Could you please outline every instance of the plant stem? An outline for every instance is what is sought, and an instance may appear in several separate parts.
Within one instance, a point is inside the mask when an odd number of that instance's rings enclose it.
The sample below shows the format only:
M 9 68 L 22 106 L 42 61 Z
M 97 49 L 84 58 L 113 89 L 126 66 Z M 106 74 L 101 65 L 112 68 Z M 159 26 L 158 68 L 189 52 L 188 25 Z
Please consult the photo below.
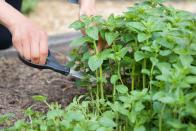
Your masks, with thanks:
M 116 116 L 117 129 L 116 130 L 118 131 L 119 129 L 120 124 L 119 123 L 119 115 L 117 111 Z
M 121 74 L 120 70 L 121 72 L 120 67 L 120 62 L 117 62 L 118 66 L 118 76 L 121 82 L 121 84 L 123 84 L 124 86 L 124 84 L 121 77 Z
M 96 106 L 97 110 L 98 115 L 99 114 L 100 108 L 99 101 L 99 97 L 100 91 L 102 95 L 102 90 L 101 88 L 99 93 L 99 86 L 97 83 L 97 88 L 96 95 L 97 99 L 96 97 L 97 103 L 96 101 L 97 105 L 96 103 L 97 107 Z M 99 53 L 99 52 L 97 48 L 96 41 L 93 41 L 93 43 L 96 54 L 97 56 Z M 99 78 L 99 74 L 97 69 L 96 71 L 96 76 L 97 80 Z M 101 71 L 100 70 L 100 72 L 101 72 Z
M 96 41 L 93 42 L 93 43 L 95 50 L 96 54 L 100 53 L 99 52 L 97 48 Z
M 113 89 L 113 95 L 112 93 L 113 97 L 113 102 L 115 102 L 116 96 L 115 98 L 116 92 L 116 84 L 114 84 Z
M 152 81 L 153 77 L 153 75 L 154 65 L 153 65 L 150 72 L 150 82 Z M 149 90 L 151 90 L 152 86 L 151 83 L 148 84 L 151 86 L 149 86 Z
M 101 95 L 101 99 L 104 99 L 104 95 L 103 82 L 103 74 L 102 67 L 101 65 L 99 69 L 100 73 L 100 80 L 101 78 L 100 85 L 100 89 Z
M 132 84 L 132 92 L 134 89 L 135 84 L 134 86 L 135 82 L 134 84 L 135 81 L 135 62 L 133 63 L 132 72 L 132 76 L 131 74 L 132 78 L 131 76 Z
M 49 107 L 47 108 L 52 109 L 50 105 L 47 101 L 44 101 L 44 103 Z
M 91 86 L 88 87 L 90 94 L 91 100 L 94 101 L 93 95 L 92 88 Z
M 146 84 L 146 75 L 144 74 L 142 75 L 143 83 L 143 90 L 145 88 Z M 146 69 L 146 59 L 143 60 L 142 69 Z
M 99 101 L 99 85 L 97 84 L 96 97 L 96 102 L 97 100 L 96 105 L 97 114 L 98 116 L 100 110 L 99 106 L 100 108 Z M 99 75 L 98 77 L 98 71 L 96 69 L 96 77 L 98 80 Z
M 32 118 L 30 114 L 29 116 L 30 123 L 31 125 L 31 129 L 33 129 L 33 127 Z
M 162 131 L 162 121 L 163 117 L 162 119 L 164 111 L 166 107 L 166 104 L 164 104 L 161 111 L 159 119 L 159 131 Z M 172 90 L 172 88 L 170 88 L 169 93 L 170 94 Z
M 162 109 L 161 112 L 159 119 L 159 131 L 162 131 L 162 118 L 166 105 L 167 104 L 164 104 Z

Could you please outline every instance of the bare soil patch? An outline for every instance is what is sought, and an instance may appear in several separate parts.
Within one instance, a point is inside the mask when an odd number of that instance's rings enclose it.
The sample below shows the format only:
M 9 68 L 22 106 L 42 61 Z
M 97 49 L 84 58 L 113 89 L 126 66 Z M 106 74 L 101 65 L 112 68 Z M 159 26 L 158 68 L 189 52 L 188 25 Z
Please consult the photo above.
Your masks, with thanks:
M 29 67 L 25 65 L 16 57 L 4 57 L 0 56 L 0 115 L 11 113 L 15 114 L 13 121 L 17 119 L 24 118 L 23 113 L 24 109 L 28 108 L 30 106 L 37 110 L 42 111 L 46 111 L 46 105 L 36 102 L 32 100 L 32 96 L 37 95 L 43 95 L 48 97 L 48 102 L 57 102 L 65 106 L 71 101 L 73 97 L 80 94 L 80 90 L 75 87 L 73 79 L 71 77 L 67 77 L 49 70 L 40 70 Z M 60 63 L 65 63 L 67 58 L 65 54 L 61 52 L 62 53 L 56 53 L 56 58 L 62 62 Z

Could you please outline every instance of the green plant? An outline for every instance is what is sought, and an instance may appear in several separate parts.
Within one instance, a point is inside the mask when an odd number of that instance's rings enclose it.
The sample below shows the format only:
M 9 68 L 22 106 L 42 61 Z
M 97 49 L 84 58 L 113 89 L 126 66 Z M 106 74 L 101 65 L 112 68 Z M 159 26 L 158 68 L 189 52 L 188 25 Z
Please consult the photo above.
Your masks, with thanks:
M 25 14 L 29 14 L 32 10 L 33 12 L 33 10 L 37 4 L 38 0 L 23 0 L 22 5 L 22 12 Z
M 81 21 L 77 21 L 70 26 L 77 30 L 83 28 L 85 28 L 87 36 L 79 38 L 79 39 L 72 42 L 73 45 L 82 45 L 81 48 L 73 52 L 75 61 L 80 61 L 79 65 L 75 65 L 76 69 L 88 71 L 88 73 L 97 77 L 97 89 L 95 88 L 90 89 L 91 96 L 98 96 L 95 98 L 91 97 L 91 100 L 107 100 L 108 106 L 105 110 L 108 108 L 112 109 L 115 114 L 117 114 L 114 119 L 117 124 L 117 130 L 132 130 L 136 128 L 160 130 L 179 129 L 184 130 L 195 129 L 196 105 L 195 100 L 196 96 L 195 91 L 196 82 L 195 69 L 195 53 L 196 39 L 194 34 L 196 33 L 196 21 L 195 16 L 188 12 L 176 10 L 171 7 L 165 7 L 159 0 L 149 0 L 131 8 L 121 16 L 115 16 L 111 15 L 106 21 L 99 17 L 88 18 L 84 17 L 82 23 Z M 96 104 L 94 107 L 96 107 L 95 112 L 101 112 L 105 109 Z M 111 86 L 112 83 L 112 91 L 103 92 L 103 87 Z M 97 41 L 99 35 L 102 40 L 102 45 L 103 49 L 99 50 L 98 47 L 101 43 Z M 125 107 L 121 109 L 115 109 L 115 107 Z M 92 24 L 92 23 L 96 23 L 96 27 Z M 143 91 L 145 94 L 141 95 Z M 83 44 L 85 42 L 88 44 Z
M 80 130 L 89 131 L 93 130 L 102 131 L 114 130 L 121 131 L 168 131 L 166 130 L 193 131 L 196 129 L 196 44 L 196 17 L 190 13 L 183 11 L 177 10 L 171 7 L 166 7 L 158 0 L 148 0 L 129 8 L 123 15 L 117 16 L 111 15 L 106 21 L 99 16 L 89 17 L 83 16 L 81 21 L 74 22 L 71 27 L 77 30 L 86 29 L 86 36 L 81 37 L 73 41 L 71 45 L 80 47 L 72 51 L 72 57 L 73 61 L 68 65 L 78 70 L 86 72 L 91 76 L 95 76 L 97 80 L 97 84 L 88 83 L 88 79 L 76 83 L 81 86 L 86 87 L 90 93 L 76 99 L 64 110 L 58 105 L 49 105 L 49 110 L 48 114 L 30 118 L 34 121 L 23 122 L 24 126 L 18 126 L 22 129 L 32 129 L 42 130 L 41 127 L 45 124 L 44 130 Z M 12 129 L 17 129 L 16 124 Z M 39 122 L 33 122 L 38 120 L 39 118 Z

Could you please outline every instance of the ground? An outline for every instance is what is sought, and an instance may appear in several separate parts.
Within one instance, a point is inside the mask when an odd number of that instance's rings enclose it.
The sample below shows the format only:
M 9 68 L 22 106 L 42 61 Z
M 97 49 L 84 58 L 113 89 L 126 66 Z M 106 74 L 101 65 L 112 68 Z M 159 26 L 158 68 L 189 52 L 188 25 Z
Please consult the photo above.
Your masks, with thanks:
M 17 55 L 8 56 L 4 56 L 3 57 L 1 53 L 0 60 L 0 97 L 0 114 L 12 113 L 15 114 L 13 121 L 20 118 L 24 118 L 23 113 L 24 109 L 28 108 L 30 106 L 37 110 L 46 111 L 46 105 L 38 103 L 32 100 L 32 96 L 37 95 L 43 95 L 48 97 L 48 102 L 58 102 L 65 106 L 70 102 L 75 95 L 79 95 L 81 93 L 80 89 L 76 88 L 74 85 L 73 78 L 64 76 L 49 70 L 40 70 L 29 67 L 25 65 L 18 59 Z M 52 49 L 52 51 L 55 55 L 58 60 L 62 63 L 66 63 L 67 59 L 66 55 L 63 52 L 67 52 L 67 50 L 59 51 Z

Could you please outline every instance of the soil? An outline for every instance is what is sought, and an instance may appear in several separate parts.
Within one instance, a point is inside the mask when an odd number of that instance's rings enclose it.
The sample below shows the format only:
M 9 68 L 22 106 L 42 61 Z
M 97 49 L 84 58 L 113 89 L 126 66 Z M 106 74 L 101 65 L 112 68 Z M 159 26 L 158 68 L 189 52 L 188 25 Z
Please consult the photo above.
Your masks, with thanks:
M 16 57 L 0 57 L 0 114 L 12 113 L 16 115 L 15 116 L 13 120 L 24 118 L 23 113 L 24 109 L 25 109 L 31 106 L 32 107 L 37 110 L 42 111 L 46 111 L 46 106 L 43 104 L 36 102 L 32 100 L 32 96 L 37 95 L 43 95 L 48 97 L 48 101 L 51 102 L 58 102 L 65 106 L 70 102 L 75 95 L 79 95 L 80 94 L 80 90 L 75 87 L 74 84 L 73 78 L 64 76 L 62 75 L 49 70 L 40 70 L 29 67 L 25 65 Z M 67 58 L 66 58 L 65 54 L 61 53 L 55 53 L 56 58 L 62 63 L 65 63 Z

